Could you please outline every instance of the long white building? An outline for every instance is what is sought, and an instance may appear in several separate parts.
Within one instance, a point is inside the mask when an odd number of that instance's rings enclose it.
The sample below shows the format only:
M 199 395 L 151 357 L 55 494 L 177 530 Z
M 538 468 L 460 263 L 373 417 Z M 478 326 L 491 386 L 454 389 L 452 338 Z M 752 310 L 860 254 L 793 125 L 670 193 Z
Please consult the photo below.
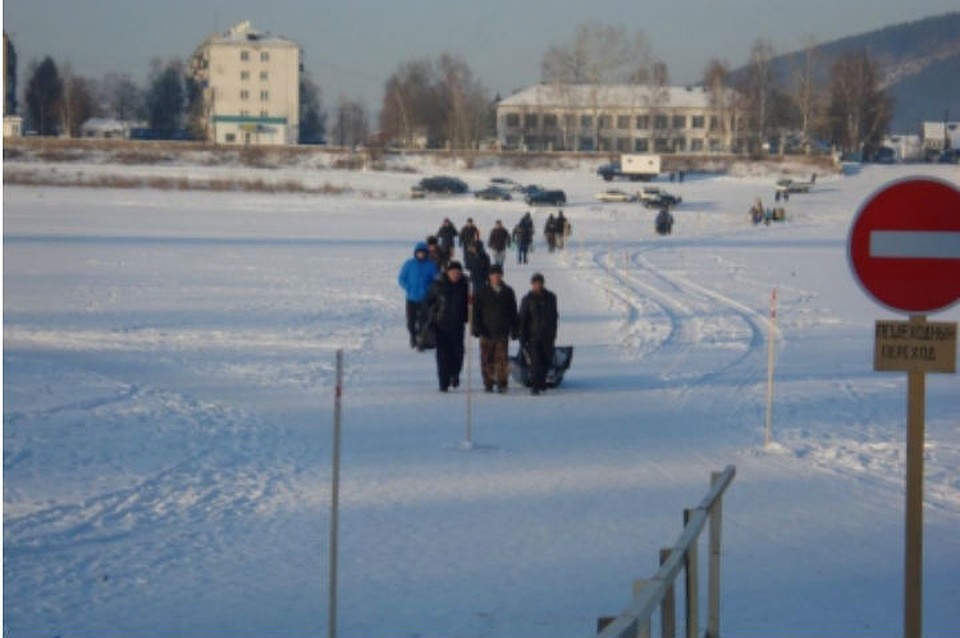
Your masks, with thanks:
M 301 51 L 299 45 L 288 39 L 269 36 L 254 30 L 248 20 L 232 27 L 222 34 L 210 35 L 196 50 L 191 60 L 191 71 L 202 92 L 202 119 L 207 141 L 221 144 L 260 145 L 297 143 L 299 124 L 299 86 L 301 67 Z
M 735 92 L 728 90 L 724 96 L 714 96 L 703 87 L 663 87 L 639 85 L 603 85 L 539 84 L 527 88 L 499 102 L 497 106 L 497 138 L 502 148 L 534 151 L 547 150 L 678 153 L 729 152 L 736 132 Z

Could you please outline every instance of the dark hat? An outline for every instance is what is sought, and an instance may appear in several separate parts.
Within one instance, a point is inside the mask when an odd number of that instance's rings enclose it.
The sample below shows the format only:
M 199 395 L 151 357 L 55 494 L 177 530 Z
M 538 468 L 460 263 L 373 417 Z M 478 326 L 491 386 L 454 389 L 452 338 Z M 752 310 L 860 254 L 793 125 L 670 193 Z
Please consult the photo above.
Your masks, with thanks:
M 494 274 L 498 274 L 503 275 L 503 267 L 499 264 L 492 264 L 489 269 L 488 274 L 490 275 Z
M 538 282 L 538 280 L 541 284 L 545 282 L 544 276 L 541 273 L 537 272 L 531 276 L 531 283 Z
M 462 272 L 462 266 L 460 262 L 455 260 L 453 260 L 449 262 L 447 266 L 447 270 L 461 270 Z

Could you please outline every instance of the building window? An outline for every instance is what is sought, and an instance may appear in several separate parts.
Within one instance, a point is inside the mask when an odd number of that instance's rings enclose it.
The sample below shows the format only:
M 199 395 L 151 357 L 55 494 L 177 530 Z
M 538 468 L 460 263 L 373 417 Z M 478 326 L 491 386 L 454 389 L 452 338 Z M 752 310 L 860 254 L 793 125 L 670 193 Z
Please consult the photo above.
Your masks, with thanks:
M 616 151 L 623 153 L 630 153 L 630 138 L 616 138 Z
M 704 148 L 704 140 L 702 139 L 699 138 L 691 140 L 690 150 L 693 152 L 703 152 Z
M 710 116 L 710 130 L 720 130 L 720 119 L 716 116 Z
M 685 152 L 687 149 L 687 142 L 685 138 L 679 137 L 674 140 L 673 147 L 674 152 Z
M 564 127 L 569 130 L 575 129 L 576 123 L 576 116 L 568 114 L 564 116 Z
M 537 123 L 538 119 L 537 114 L 531 114 L 529 113 L 524 115 L 523 126 L 527 129 L 533 129 L 537 128 Z
M 654 141 L 654 151 L 657 152 L 664 153 L 670 151 L 670 147 L 669 140 L 665 138 L 656 138 Z
M 225 141 L 228 143 L 233 143 L 236 141 L 236 137 L 235 133 L 227 133 L 225 136 Z
M 240 98 L 241 100 L 245 100 L 249 99 L 249 91 L 247 90 L 241 90 L 240 93 Z
M 266 51 L 262 51 L 261 53 L 260 51 L 260 61 L 263 62 L 268 62 L 270 58 L 269 54 L 270 53 Z
M 249 61 L 249 51 L 243 49 L 240 53 L 240 60 L 243 62 Z
M 241 71 L 241 78 L 240 76 L 241 81 L 246 81 L 247 79 L 248 81 L 250 76 L 249 71 Z
M 705 116 L 692 116 L 691 121 L 691 128 L 697 129 L 701 129 L 705 128 Z
M 617 116 L 617 129 L 624 130 L 628 130 L 630 127 L 630 116 Z
M 592 128 L 593 124 L 593 120 L 592 116 L 588 115 L 581 115 L 580 120 L 580 129 L 588 129 Z M 585 149 L 587 150 L 593 150 L 592 149 Z
M 598 127 L 601 129 L 610 129 L 612 126 L 612 117 L 608 115 L 603 115 L 598 117 Z
M 579 151 L 592 151 L 594 150 L 592 137 L 585 136 L 581 136 L 579 140 Z
M 518 127 L 520 123 L 520 118 L 519 114 L 515 113 L 508 113 L 505 117 L 505 122 L 507 127 Z
M 634 148 L 635 152 L 645 153 L 649 151 L 649 138 L 636 138 L 634 144 Z
M 668 117 L 665 115 L 656 115 L 654 118 L 654 128 L 658 130 L 664 130 L 668 128 Z
M 260 100 L 263 101 L 269 101 L 269 91 L 265 90 L 261 90 L 260 93 Z
M 686 116 L 680 115 L 675 115 L 672 119 L 672 127 L 675 129 L 682 129 L 686 128 L 686 123 L 687 119 Z
M 639 130 L 648 130 L 650 127 L 650 119 L 648 115 L 636 116 L 636 124 L 635 128 Z
M 261 71 L 259 76 L 261 81 L 267 81 L 269 76 L 267 71 Z
M 543 124 L 544 128 L 556 128 L 558 124 L 558 118 L 556 114 L 545 114 L 543 117 Z

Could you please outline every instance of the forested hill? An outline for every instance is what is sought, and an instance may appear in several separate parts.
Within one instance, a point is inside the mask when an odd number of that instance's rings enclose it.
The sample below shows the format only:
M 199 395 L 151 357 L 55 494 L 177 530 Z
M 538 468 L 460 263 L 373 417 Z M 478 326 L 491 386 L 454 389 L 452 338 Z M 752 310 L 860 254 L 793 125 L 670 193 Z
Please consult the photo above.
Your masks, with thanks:
M 919 131 L 919 123 L 925 120 L 942 120 L 947 113 L 951 120 L 960 120 L 960 11 L 891 26 L 817 45 L 814 50 L 820 80 L 826 83 L 832 62 L 840 55 L 864 49 L 878 62 L 884 74 L 887 90 L 894 99 L 895 107 L 891 130 L 898 133 L 913 133 Z M 802 62 L 805 52 L 801 50 L 776 57 L 772 63 L 782 86 L 789 87 L 794 71 Z

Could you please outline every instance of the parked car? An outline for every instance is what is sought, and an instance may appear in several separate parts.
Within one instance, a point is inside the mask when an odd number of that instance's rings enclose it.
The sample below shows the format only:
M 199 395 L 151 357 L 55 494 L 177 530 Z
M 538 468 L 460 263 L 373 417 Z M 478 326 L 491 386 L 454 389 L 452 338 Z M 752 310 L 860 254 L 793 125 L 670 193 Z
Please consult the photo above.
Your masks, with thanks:
M 781 179 L 776 182 L 776 190 L 783 194 L 785 192 L 790 194 L 799 193 L 808 193 L 812 188 L 816 181 L 816 174 L 812 173 L 810 181 L 797 181 L 787 178 Z
M 596 199 L 602 202 L 632 202 L 636 201 L 637 197 L 624 191 L 615 189 L 609 189 L 600 192 L 595 195 Z
M 940 154 L 938 161 L 939 163 L 956 164 L 960 164 L 960 148 L 956 149 L 949 149 Z
M 512 179 L 500 177 L 495 177 L 490 179 L 490 186 L 494 186 L 510 192 L 523 192 L 524 186 Z
M 501 187 L 491 185 L 484 189 L 475 192 L 475 197 L 479 199 L 488 200 L 494 200 L 507 201 L 512 199 L 512 195 L 508 191 Z
M 468 192 L 469 188 L 467 184 L 458 178 L 447 176 L 434 176 L 425 178 L 420 181 L 419 186 L 425 191 L 430 193 L 459 194 Z
M 549 205 L 560 206 L 566 204 L 566 196 L 563 190 L 539 190 L 532 193 L 528 193 L 525 200 L 528 205 Z
M 641 203 L 647 208 L 654 209 L 671 208 L 678 205 L 682 202 L 682 197 L 669 193 L 658 187 L 645 187 L 639 194 Z

